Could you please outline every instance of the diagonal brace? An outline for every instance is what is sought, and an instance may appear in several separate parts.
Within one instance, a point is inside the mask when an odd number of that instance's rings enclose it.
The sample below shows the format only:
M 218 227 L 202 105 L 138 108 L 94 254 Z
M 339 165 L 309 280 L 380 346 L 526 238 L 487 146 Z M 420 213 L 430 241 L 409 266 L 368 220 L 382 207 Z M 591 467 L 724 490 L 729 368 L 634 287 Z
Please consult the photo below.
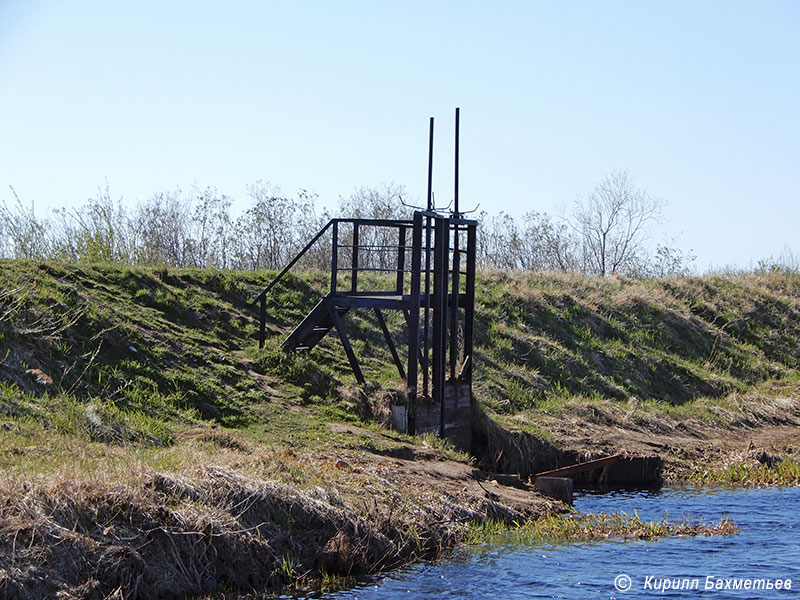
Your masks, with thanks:
M 351 367 L 357 380 L 361 385 L 365 384 L 365 380 L 359 364 L 348 338 L 342 321 L 337 309 L 331 297 L 327 297 L 325 301 L 330 315 L 346 353 Z
M 395 346 L 382 313 L 379 308 L 374 308 L 374 311 L 394 361 L 400 375 L 401 379 L 406 380 L 406 374 Z

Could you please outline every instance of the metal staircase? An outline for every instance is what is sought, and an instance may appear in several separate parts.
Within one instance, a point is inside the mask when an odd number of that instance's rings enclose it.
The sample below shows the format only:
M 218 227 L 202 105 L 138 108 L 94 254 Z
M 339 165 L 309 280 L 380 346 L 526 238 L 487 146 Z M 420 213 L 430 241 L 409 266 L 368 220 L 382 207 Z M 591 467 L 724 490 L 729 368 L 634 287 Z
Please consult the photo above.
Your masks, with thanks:
M 330 302 L 331 295 L 327 294 L 282 343 L 282 348 L 287 351 L 308 351 L 315 347 L 330 330 L 336 326 L 331 310 L 335 311 L 339 318 L 349 311 L 349 307 L 334 307 Z
M 342 318 L 351 309 L 372 311 L 406 389 L 405 402 L 397 404 L 398 427 L 412 434 L 434 430 L 464 450 L 471 447 L 473 338 L 475 303 L 476 236 L 477 222 L 467 218 L 459 211 L 458 174 L 459 112 L 456 108 L 456 160 L 453 210 L 437 209 L 433 204 L 432 188 L 433 118 L 430 127 L 427 209 L 414 211 L 412 218 L 334 218 L 327 223 L 250 304 L 259 307 L 259 346 L 263 348 L 266 340 L 267 294 L 323 235 L 330 246 L 330 286 L 323 298 L 281 344 L 286 352 L 310 351 L 334 328 L 357 381 L 364 385 L 365 380 Z M 405 328 L 405 352 L 398 351 L 382 311 L 402 312 Z

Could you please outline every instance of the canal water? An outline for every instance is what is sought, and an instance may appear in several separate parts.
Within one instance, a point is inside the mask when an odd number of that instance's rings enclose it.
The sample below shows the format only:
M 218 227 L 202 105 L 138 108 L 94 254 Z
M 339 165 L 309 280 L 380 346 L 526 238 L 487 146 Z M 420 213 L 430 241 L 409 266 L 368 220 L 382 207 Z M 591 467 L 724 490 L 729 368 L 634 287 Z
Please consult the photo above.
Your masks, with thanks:
M 581 512 L 622 511 L 631 514 L 636 511 L 643 520 L 661 519 L 666 513 L 675 520 L 683 516 L 713 524 L 726 515 L 741 527 L 740 533 L 728 536 L 670 538 L 653 541 L 615 541 L 484 548 L 479 552 L 467 553 L 451 561 L 418 565 L 340 593 L 323 596 L 329 600 L 427 599 L 516 598 L 612 599 L 641 598 L 707 598 L 711 600 L 765 598 L 800 598 L 800 488 L 778 488 L 726 490 L 714 489 L 665 488 L 657 491 L 623 491 L 600 494 L 582 493 L 575 498 L 575 507 Z

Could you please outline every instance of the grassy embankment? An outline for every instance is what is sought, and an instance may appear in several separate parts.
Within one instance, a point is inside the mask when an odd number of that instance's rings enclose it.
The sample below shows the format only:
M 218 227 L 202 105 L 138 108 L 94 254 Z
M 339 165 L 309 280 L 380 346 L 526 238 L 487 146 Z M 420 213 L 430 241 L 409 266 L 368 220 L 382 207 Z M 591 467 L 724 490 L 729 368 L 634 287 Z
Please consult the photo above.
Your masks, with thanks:
M 469 536 L 468 523 L 532 518 L 557 510 L 555 505 L 506 497 L 493 499 L 471 483 L 472 460 L 433 439 L 416 440 L 378 428 L 397 378 L 375 323 L 368 314 L 348 314 L 347 323 L 371 386 L 356 389 L 337 340 L 331 335 L 307 357 L 282 354 L 278 343 L 317 301 L 326 278 L 322 275 L 291 277 L 268 298 L 270 343 L 260 352 L 254 343 L 255 321 L 245 305 L 269 280 L 271 274 L 133 269 L 108 266 L 70 266 L 4 261 L 0 281 L 0 460 L 3 473 L 0 550 L 6 568 L 0 580 L 6 596 L 65 588 L 86 597 L 118 591 L 126 597 L 174 589 L 198 594 L 223 588 L 258 588 L 376 571 L 436 553 Z M 642 282 L 554 275 L 513 275 L 481 274 L 478 284 L 476 394 L 487 417 L 479 426 L 481 468 L 526 475 L 576 455 L 624 449 L 660 434 L 673 475 L 698 481 L 798 482 L 798 469 L 790 448 L 778 458 L 760 447 L 730 464 L 732 454 L 695 452 L 729 433 L 795 424 L 800 414 L 797 365 L 800 354 L 800 277 L 778 274 Z M 629 440 L 606 435 L 621 430 L 631 433 Z M 439 465 L 435 478 L 425 465 Z
M 800 408 L 800 275 L 783 273 L 641 281 L 541 275 L 496 275 L 485 278 L 479 321 L 480 370 L 478 395 L 491 414 L 514 434 L 515 441 L 491 466 L 500 471 L 525 471 L 522 455 L 514 452 L 534 435 L 587 456 L 625 450 L 662 454 L 667 461 L 667 478 L 712 484 L 799 483 L 797 426 Z

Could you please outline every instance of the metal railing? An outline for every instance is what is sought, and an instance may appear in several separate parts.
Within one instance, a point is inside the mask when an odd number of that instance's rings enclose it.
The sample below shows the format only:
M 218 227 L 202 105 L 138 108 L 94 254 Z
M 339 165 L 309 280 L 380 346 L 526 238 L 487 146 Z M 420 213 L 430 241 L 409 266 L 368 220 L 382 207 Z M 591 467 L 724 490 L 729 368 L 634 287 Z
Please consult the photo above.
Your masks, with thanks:
M 391 219 L 334 218 L 327 223 L 274 278 L 255 299 L 250 302 L 250 306 L 260 305 L 259 347 L 263 348 L 265 340 L 266 318 L 266 296 L 316 243 L 331 229 L 332 235 L 330 269 L 331 278 L 330 293 L 335 294 L 339 291 L 338 273 L 343 272 L 350 272 L 350 288 L 347 293 L 372 293 L 383 294 L 387 291 L 358 292 L 359 272 L 372 272 L 396 273 L 395 287 L 392 293 L 402 295 L 405 287 L 405 274 L 411 272 L 411 268 L 406 268 L 406 254 L 410 248 L 406 243 L 406 231 L 414 227 L 413 220 Z M 398 229 L 397 244 L 376 244 L 372 243 L 360 244 L 361 227 L 376 227 Z M 378 267 L 360 264 L 364 252 L 386 251 L 398 254 L 392 261 L 393 267 Z M 350 224 L 352 228 L 350 243 L 339 244 L 341 224 Z M 347 249 L 351 250 L 350 265 L 340 266 L 339 249 Z

